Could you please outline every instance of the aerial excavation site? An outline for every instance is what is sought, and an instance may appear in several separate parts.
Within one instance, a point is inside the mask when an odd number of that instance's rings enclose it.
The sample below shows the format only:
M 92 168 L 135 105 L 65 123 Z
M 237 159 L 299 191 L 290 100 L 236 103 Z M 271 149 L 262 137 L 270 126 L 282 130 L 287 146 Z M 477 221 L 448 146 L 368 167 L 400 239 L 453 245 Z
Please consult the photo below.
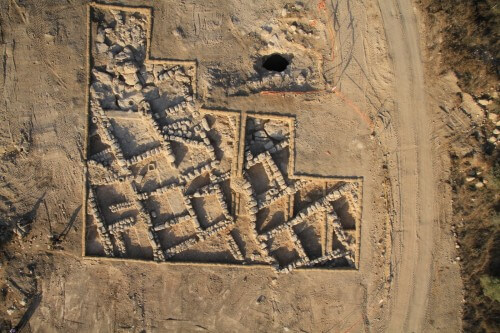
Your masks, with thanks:
M 352 1 L 307 0 L 303 1 L 172 0 L 104 1 L 0 0 L 0 298 L 0 332 L 494 332 L 500 329 L 499 195 L 500 163 L 498 157 L 498 49 L 493 30 L 500 14 L 488 0 L 470 3 L 453 0 L 453 8 L 436 0 Z M 458 29 L 469 37 L 457 43 L 453 37 Z M 473 45 L 484 57 L 466 50 Z

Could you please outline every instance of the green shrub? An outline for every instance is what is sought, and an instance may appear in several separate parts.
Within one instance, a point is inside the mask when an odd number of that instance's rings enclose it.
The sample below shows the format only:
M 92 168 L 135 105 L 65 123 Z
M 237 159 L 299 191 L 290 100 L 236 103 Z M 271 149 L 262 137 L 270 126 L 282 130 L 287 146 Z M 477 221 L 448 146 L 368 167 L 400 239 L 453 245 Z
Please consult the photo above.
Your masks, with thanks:
M 496 277 L 493 277 L 488 275 L 485 275 L 481 276 L 480 281 L 483 291 L 484 295 L 495 301 L 500 302 L 500 279 Z

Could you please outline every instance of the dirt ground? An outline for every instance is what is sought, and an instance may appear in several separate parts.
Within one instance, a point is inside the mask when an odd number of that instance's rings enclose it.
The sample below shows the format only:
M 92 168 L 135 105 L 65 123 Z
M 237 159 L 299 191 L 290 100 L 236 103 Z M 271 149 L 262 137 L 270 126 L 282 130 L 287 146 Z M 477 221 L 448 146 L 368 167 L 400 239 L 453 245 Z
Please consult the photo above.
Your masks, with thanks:
M 223 1 L 102 1 L 123 7 L 90 6 L 87 1 L 72 0 L 63 2 L 0 0 L 1 101 L 0 108 L 0 208 L 2 228 L 0 310 L 3 330 L 22 326 L 25 332 L 234 332 L 374 332 L 460 332 L 463 294 L 452 226 L 451 188 L 446 183 L 450 166 L 442 143 L 443 131 L 440 103 L 459 90 L 452 76 L 433 77 L 427 72 L 422 21 L 411 0 L 383 1 L 275 1 L 259 2 Z M 281 54 L 290 64 L 281 74 L 266 70 L 263 65 L 270 54 Z M 177 210 L 173 197 L 155 196 L 155 189 L 182 186 L 180 203 L 189 207 Z M 198 170 L 212 159 L 207 183 L 197 184 Z M 286 224 L 290 235 L 284 241 L 273 231 Z M 301 179 L 312 187 L 311 192 L 299 192 Z M 125 64 L 132 58 L 138 68 L 128 73 Z M 148 151 L 147 164 L 133 159 Z M 252 163 L 265 154 L 268 161 L 254 167 Z M 317 197 L 311 194 L 318 185 L 324 191 Z M 199 219 L 189 232 L 186 221 Z M 102 158 L 108 146 L 113 158 Z M 347 201 L 344 215 L 338 199 Z M 180 243 L 193 248 L 178 251 Z M 247 182 L 254 192 L 245 195 Z M 323 214 L 313 216 L 313 205 Z M 326 221 L 326 229 L 313 229 Z

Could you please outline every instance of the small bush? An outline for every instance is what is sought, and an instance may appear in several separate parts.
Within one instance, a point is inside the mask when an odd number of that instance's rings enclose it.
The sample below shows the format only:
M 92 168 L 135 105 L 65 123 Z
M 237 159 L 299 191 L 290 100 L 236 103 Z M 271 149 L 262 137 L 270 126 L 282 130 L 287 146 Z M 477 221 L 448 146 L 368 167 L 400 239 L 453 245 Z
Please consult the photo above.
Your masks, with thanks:
M 484 295 L 495 301 L 500 302 L 500 279 L 496 277 L 494 277 L 487 275 L 483 275 L 480 279 L 481 286 L 483 290 Z

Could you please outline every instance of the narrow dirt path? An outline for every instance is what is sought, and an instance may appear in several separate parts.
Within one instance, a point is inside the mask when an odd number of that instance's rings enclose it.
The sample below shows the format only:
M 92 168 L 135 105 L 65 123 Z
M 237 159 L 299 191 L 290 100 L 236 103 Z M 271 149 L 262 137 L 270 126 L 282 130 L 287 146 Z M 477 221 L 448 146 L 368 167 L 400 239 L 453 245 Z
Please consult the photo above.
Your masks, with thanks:
M 392 262 L 393 276 L 391 288 L 391 314 L 387 332 L 422 332 L 427 309 L 431 278 L 433 238 L 432 232 L 436 214 L 435 208 L 434 179 L 432 158 L 431 123 L 426 112 L 426 103 L 423 68 L 419 43 L 418 27 L 411 0 L 378 1 L 379 2 L 390 52 L 393 62 L 395 77 L 395 96 L 396 108 L 395 112 L 396 126 L 399 145 L 398 153 L 400 214 L 399 222 L 394 226 Z

